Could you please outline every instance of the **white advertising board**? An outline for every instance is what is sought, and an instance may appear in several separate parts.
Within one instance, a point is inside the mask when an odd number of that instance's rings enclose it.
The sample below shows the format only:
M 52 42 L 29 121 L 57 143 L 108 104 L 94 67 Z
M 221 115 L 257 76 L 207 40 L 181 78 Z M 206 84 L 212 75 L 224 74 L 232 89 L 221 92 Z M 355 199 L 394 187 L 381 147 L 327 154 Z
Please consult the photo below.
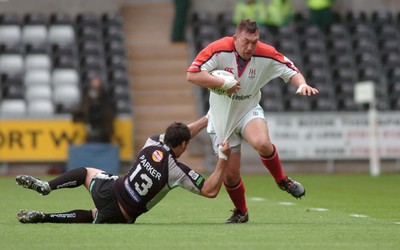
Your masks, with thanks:
M 369 159 L 369 139 L 368 120 L 367 113 L 314 113 L 286 113 L 282 114 L 266 113 L 271 140 L 279 149 L 280 158 L 284 160 L 290 160 L 351 159 Z M 376 133 L 379 151 L 379 157 L 382 159 L 396 159 L 400 158 L 400 112 L 380 112 L 377 117 L 377 129 Z

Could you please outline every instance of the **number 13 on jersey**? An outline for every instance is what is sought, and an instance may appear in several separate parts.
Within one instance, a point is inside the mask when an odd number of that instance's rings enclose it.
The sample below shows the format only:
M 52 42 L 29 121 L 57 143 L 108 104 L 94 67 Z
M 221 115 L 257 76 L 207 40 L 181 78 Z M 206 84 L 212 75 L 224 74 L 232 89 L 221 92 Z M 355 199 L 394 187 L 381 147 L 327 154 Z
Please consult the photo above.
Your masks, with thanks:
M 138 173 L 142 170 L 142 165 L 141 167 L 140 162 L 136 167 L 136 168 L 129 177 L 129 181 L 132 183 L 134 181 L 135 190 L 141 195 L 143 196 L 147 194 L 150 188 L 152 187 L 153 183 L 152 179 L 145 173 L 140 174 L 138 177 L 139 178 L 135 178 Z

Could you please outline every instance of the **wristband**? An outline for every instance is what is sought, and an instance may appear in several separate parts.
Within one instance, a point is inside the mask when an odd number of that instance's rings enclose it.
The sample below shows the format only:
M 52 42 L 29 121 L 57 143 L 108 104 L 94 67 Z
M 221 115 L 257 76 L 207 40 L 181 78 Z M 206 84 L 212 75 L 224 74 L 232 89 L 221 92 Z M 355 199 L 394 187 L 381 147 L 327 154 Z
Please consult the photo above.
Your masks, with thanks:
M 209 110 L 206 115 L 206 117 L 209 121 L 210 117 L 210 110 Z
M 296 93 L 301 93 L 302 89 L 307 86 L 309 85 L 305 83 L 304 83 L 300 85 L 297 90 Z
M 228 159 L 228 156 L 226 155 L 221 151 L 222 147 L 220 144 L 218 147 L 218 157 L 223 159 L 226 160 Z

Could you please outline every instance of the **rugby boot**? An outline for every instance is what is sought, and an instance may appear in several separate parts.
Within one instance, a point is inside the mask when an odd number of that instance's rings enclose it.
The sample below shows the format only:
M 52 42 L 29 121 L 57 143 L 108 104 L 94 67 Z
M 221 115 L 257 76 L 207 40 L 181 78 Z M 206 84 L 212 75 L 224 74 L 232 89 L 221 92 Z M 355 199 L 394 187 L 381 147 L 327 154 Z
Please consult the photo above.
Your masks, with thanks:
M 41 194 L 42 195 L 46 195 L 50 193 L 51 191 L 50 187 L 48 183 L 48 182 L 40 180 L 28 175 L 18 175 L 16 178 L 16 183 L 20 186 L 25 188 L 34 190 Z
M 305 195 L 305 190 L 303 186 L 298 182 L 295 181 L 289 177 L 286 177 L 278 183 L 279 188 L 285 191 L 286 191 L 294 197 L 298 199 Z
M 18 221 L 22 223 L 35 223 L 42 222 L 45 216 L 44 213 L 35 211 L 31 211 L 23 209 L 22 209 L 18 211 L 17 217 Z
M 249 218 L 248 212 L 244 213 L 243 213 L 239 210 L 235 208 L 232 215 L 229 219 L 226 220 L 226 223 L 244 223 L 248 222 Z

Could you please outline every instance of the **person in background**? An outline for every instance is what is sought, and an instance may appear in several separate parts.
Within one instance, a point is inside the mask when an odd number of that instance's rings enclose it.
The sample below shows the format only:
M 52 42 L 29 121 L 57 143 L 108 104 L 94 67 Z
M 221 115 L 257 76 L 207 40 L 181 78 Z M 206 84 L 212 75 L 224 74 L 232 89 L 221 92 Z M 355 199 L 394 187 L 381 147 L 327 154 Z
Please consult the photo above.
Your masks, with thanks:
M 266 9 L 266 24 L 268 28 L 272 33 L 276 34 L 279 28 L 285 26 L 289 25 L 292 20 L 294 15 L 293 8 L 291 1 L 292 0 L 271 0 L 271 2 L 267 4 Z
M 332 7 L 335 1 L 336 0 L 306 0 L 306 3 L 309 10 L 309 14 L 310 22 L 320 27 L 323 31 L 327 31 L 332 21 Z
M 266 7 L 265 3 L 261 0 L 240 0 L 236 5 L 234 10 L 233 17 L 233 23 L 237 25 L 243 19 L 251 19 L 256 21 L 258 25 L 265 25 L 266 23 Z
M 178 158 L 186 151 L 189 141 L 207 126 L 208 118 L 205 116 L 188 125 L 177 121 L 167 127 L 164 134 L 155 135 L 147 139 L 146 144 L 139 153 L 130 170 L 122 177 L 110 174 L 98 169 L 81 167 L 67 172 L 47 182 L 40 180 L 28 175 L 20 175 L 16 177 L 17 184 L 25 188 L 34 190 L 43 195 L 47 195 L 51 192 L 65 188 L 74 188 L 84 185 L 89 192 L 95 204 L 95 208 L 90 210 L 78 209 L 60 213 L 46 213 L 23 209 L 18 212 L 17 219 L 22 223 L 42 223 L 46 222 L 57 223 L 134 223 L 139 216 L 147 212 L 165 197 L 169 191 L 177 187 L 181 187 L 195 194 L 210 198 L 216 197 L 221 187 L 228 157 L 230 153 L 230 147 L 228 142 L 221 142 L 219 149 L 219 158 L 214 171 L 206 178 L 183 163 L 179 162 Z
M 90 80 L 87 88 L 84 92 L 81 103 L 77 110 L 73 114 L 73 122 L 82 122 L 85 124 L 86 136 L 86 143 L 110 143 L 114 132 L 114 123 L 116 111 L 114 103 L 111 96 L 106 89 L 101 78 L 97 76 L 93 76 Z
M 172 38 L 171 38 L 173 42 L 185 42 L 186 40 L 186 34 L 185 30 L 186 28 L 187 18 L 190 6 L 190 1 L 188 0 L 174 0 L 175 12 L 172 30 Z

